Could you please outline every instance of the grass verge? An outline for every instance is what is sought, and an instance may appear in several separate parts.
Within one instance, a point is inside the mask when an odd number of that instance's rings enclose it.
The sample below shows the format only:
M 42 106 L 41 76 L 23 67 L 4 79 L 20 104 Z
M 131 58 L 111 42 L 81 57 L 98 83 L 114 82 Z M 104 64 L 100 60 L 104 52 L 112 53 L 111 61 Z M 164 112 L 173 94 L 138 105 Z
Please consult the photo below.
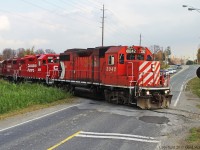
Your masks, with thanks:
M 70 94 L 60 89 L 51 87 L 48 87 L 41 84 L 35 84 L 25 83 L 15 84 L 2 80 L 0 80 L 0 114 L 1 116 L 6 113 L 14 112 L 19 111 L 25 108 L 43 107 L 47 107 L 47 106 L 57 102 L 60 100 L 65 99 L 67 102 L 71 96 Z
M 186 140 L 187 144 L 187 146 L 192 147 L 194 148 L 198 146 L 200 149 L 200 144 L 199 146 L 200 142 L 200 127 L 193 127 L 195 128 L 191 128 L 189 132 L 189 135 Z
M 197 78 L 192 78 L 194 79 L 190 80 L 188 84 L 190 89 L 191 89 L 192 93 L 198 96 L 199 98 L 200 96 L 200 79 L 196 77 Z
M 200 144 L 199 146 L 200 140 L 200 127 L 194 127 L 190 129 L 189 132 L 189 133 L 186 139 L 186 143 L 189 149 L 190 148 L 200 148 Z M 196 77 L 189 81 L 188 86 L 189 84 L 189 89 L 191 90 L 193 94 L 198 95 L 196 96 L 200 97 L 200 79 Z M 200 105 L 196 105 L 196 107 L 200 108 Z

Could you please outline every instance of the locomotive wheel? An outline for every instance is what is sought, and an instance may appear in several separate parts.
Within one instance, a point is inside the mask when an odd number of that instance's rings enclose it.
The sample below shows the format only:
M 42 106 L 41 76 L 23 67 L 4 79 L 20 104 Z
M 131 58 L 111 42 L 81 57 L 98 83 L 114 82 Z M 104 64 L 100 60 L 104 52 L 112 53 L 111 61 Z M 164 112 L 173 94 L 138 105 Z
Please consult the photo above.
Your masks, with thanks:
M 111 95 L 110 94 L 106 94 L 105 97 L 106 100 L 109 104 L 111 101 Z
M 104 93 L 105 100 L 109 103 L 110 102 L 110 98 L 111 96 L 109 91 L 107 90 L 105 90 Z
M 118 98 L 115 94 L 114 92 L 109 92 L 111 93 L 107 93 L 106 96 L 106 101 L 110 102 L 108 103 L 113 103 L 118 104 L 119 103 Z
M 119 94 L 117 98 L 118 104 L 123 105 L 124 105 L 126 101 L 125 100 L 124 96 L 120 95 Z
M 128 101 L 126 97 L 122 95 L 121 94 L 120 98 L 123 105 L 127 105 L 128 103 Z
M 69 89 L 70 94 L 74 96 L 75 94 L 75 90 L 73 86 L 72 85 Z

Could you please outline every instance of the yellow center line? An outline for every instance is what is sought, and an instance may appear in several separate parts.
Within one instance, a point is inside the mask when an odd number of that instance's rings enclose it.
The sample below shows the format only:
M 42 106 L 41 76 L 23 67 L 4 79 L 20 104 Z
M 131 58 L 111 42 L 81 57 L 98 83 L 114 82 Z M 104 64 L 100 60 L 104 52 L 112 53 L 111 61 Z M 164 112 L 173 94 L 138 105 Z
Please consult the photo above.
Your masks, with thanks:
M 77 135 L 80 134 L 81 131 L 79 131 L 70 136 L 65 139 L 57 144 L 47 149 L 48 150 L 52 150 L 59 146 L 63 144 Z

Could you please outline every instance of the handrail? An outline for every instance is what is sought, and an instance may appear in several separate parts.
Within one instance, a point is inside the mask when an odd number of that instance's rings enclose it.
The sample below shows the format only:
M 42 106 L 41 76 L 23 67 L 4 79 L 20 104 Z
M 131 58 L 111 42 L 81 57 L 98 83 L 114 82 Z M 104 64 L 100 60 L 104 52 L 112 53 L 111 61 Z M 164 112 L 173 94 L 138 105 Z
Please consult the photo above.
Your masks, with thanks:
M 133 68 L 134 70 L 133 66 L 133 62 L 127 62 L 127 64 L 132 64 L 131 65 L 131 74 L 132 80 L 131 80 L 132 82 L 134 78 L 133 73 Z M 128 75 L 128 65 L 127 66 L 127 77 Z

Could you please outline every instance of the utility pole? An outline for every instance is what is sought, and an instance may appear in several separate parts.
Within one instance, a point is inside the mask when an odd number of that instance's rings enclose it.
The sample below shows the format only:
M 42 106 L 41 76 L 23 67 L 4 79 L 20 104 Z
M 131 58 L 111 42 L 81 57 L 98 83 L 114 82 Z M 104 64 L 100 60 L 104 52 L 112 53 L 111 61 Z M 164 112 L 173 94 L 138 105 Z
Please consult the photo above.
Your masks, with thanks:
M 105 18 L 104 13 L 105 9 L 104 8 L 104 3 L 103 5 L 103 9 L 100 9 L 103 11 L 102 24 L 102 28 L 101 26 L 102 30 L 102 48 L 104 45 L 104 20 Z
M 141 46 L 141 33 L 140 36 L 140 41 L 139 45 Z

